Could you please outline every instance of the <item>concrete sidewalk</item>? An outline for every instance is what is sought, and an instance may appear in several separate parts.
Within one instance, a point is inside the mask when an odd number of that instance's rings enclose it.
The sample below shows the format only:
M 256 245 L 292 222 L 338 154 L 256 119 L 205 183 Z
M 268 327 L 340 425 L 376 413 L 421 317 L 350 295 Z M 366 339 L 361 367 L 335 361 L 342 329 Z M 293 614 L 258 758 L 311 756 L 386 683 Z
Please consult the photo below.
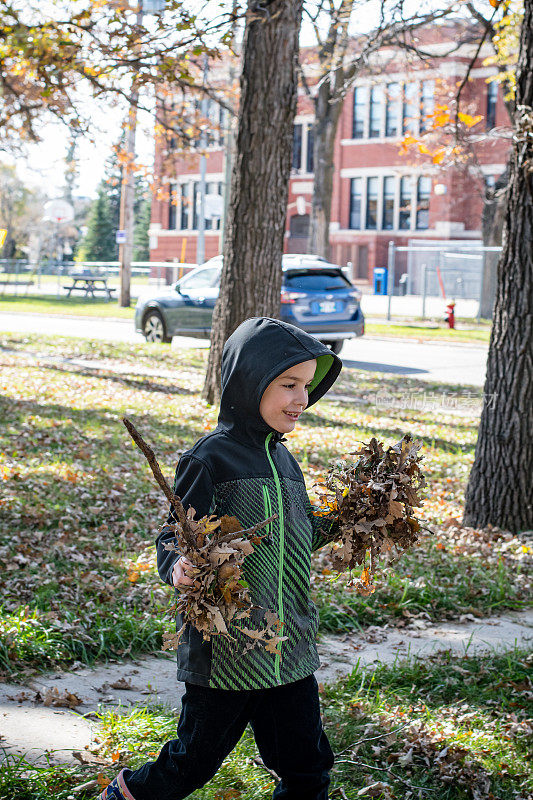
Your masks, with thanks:
M 88 748 L 97 730 L 97 713 L 109 708 L 125 714 L 136 704 L 163 703 L 178 713 L 185 685 L 176 681 L 175 655 L 147 656 L 90 668 L 81 666 L 76 670 L 37 676 L 26 685 L 0 684 L 0 746 L 12 753 L 24 753 L 31 762 L 41 760 L 45 751 L 53 751 L 52 761 L 67 762 L 75 761 L 74 751 L 82 751 L 89 760 Z M 490 618 L 478 619 L 466 614 L 456 622 L 431 623 L 423 612 L 411 618 L 407 627 L 372 626 L 361 633 L 338 636 L 328 635 L 321 637 L 318 643 L 321 667 L 315 674 L 319 683 L 328 683 L 350 673 L 356 665 L 389 664 L 407 657 L 424 658 L 438 650 L 449 650 L 458 656 L 489 651 L 500 651 L 533 643 L 533 610 Z M 59 707 L 53 703 L 70 702 L 73 708 Z

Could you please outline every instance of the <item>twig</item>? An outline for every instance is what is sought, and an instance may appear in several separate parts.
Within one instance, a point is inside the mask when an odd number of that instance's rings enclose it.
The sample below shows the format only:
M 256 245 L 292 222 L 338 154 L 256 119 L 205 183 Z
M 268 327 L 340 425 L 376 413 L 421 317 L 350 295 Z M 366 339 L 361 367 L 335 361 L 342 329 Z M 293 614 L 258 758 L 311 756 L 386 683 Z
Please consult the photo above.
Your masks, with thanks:
M 368 769 L 387 772 L 395 779 L 407 786 L 410 790 L 416 789 L 421 791 L 432 792 L 437 791 L 436 788 L 417 786 L 402 778 L 395 773 L 390 768 L 384 767 L 379 767 L 363 763 L 363 762 L 346 759 L 338 762 L 336 760 L 335 764 L 346 763 L 356 766 L 361 766 Z
M 411 724 L 411 720 L 394 729 L 395 730 L 388 731 L 372 737 L 366 738 L 361 739 L 351 744 L 338 753 L 335 754 L 335 758 L 342 754 L 356 746 L 357 746 L 365 742 L 376 740 L 390 735 L 395 734 L 406 727 Z
M 98 780 L 94 779 L 79 785 L 72 787 L 70 791 L 74 793 L 77 793 L 98 787 Z
M 280 779 L 276 772 L 268 768 L 260 757 L 257 757 L 253 759 L 253 763 L 254 763 L 268 772 L 275 780 L 279 781 Z
M 344 790 L 342 787 L 336 787 L 329 793 L 329 797 L 331 798 L 337 793 L 341 796 L 343 800 L 348 800 L 348 799 Z

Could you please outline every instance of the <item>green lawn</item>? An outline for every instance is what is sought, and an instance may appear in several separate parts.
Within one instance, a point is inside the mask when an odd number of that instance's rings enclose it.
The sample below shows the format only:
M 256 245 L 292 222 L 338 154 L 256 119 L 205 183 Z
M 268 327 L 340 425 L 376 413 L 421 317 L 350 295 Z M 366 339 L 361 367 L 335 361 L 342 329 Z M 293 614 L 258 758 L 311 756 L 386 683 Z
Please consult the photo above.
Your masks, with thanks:
M 128 308 L 121 308 L 115 300 L 110 301 L 102 298 L 68 297 L 58 298 L 52 295 L 14 296 L 0 296 L 0 313 L 28 313 L 99 317 L 106 318 L 133 319 L 136 299 L 132 299 L 132 306 Z
M 156 575 L 154 542 L 158 526 L 166 518 L 166 502 L 122 425 L 120 416 L 127 415 L 152 445 L 170 480 L 180 453 L 216 424 L 217 408 L 208 406 L 199 396 L 207 357 L 205 349 L 176 351 L 163 345 L 106 343 L 63 337 L 5 334 L 0 339 L 1 388 L 0 469 L 3 490 L 0 502 L 0 564 L 4 588 L 0 609 L 0 673 L 6 675 L 133 653 L 160 648 L 162 630 L 174 624 L 165 614 L 173 593 Z M 351 592 L 344 577 L 334 579 L 327 547 L 315 555 L 311 589 L 320 613 L 322 631 L 344 631 L 388 621 L 402 627 L 411 613 L 442 621 L 466 612 L 480 617 L 502 609 L 519 609 L 530 603 L 531 541 L 496 530 L 474 531 L 453 526 L 461 517 L 466 478 L 473 462 L 481 389 L 425 383 L 346 368 L 334 389 L 343 399 L 322 401 L 305 414 L 297 430 L 288 436 L 287 445 L 302 465 L 310 493 L 332 459 L 354 450 L 360 441 L 374 436 L 393 443 L 406 431 L 421 439 L 430 488 L 421 515 L 433 533 L 425 532 L 419 546 L 382 574 L 380 589 L 367 599 Z M 436 401 L 464 409 L 461 416 L 433 408 Z M 73 359 L 104 360 L 101 367 L 69 362 Z
M 527 650 L 513 649 L 504 655 L 494 654 L 457 658 L 446 651 L 423 661 L 413 659 L 394 665 L 363 668 L 356 664 L 353 673 L 333 684 L 320 687 L 323 722 L 336 758 L 331 774 L 330 798 L 353 800 L 362 796 L 391 800 L 413 797 L 449 800 L 529 798 L 533 789 L 533 771 L 531 759 L 533 704 L 531 686 L 533 659 Z M 0 796 L 16 800 L 48 800 L 50 796 L 63 800 L 73 797 L 72 788 L 99 776 L 103 784 L 125 765 L 134 768 L 156 757 L 164 742 L 176 736 L 176 713 L 164 706 L 153 706 L 122 714 L 107 709 L 99 715 L 98 765 L 32 768 L 23 761 L 9 756 L 0 775 Z M 210 783 L 190 796 L 194 800 L 269 800 L 277 782 L 261 765 L 251 731 L 250 727 Z M 76 795 L 83 799 L 96 796 L 96 788 Z
M 365 335 L 415 339 L 423 341 L 464 342 L 473 342 L 488 343 L 490 338 L 490 327 L 486 325 L 475 326 L 475 320 L 467 320 L 456 323 L 457 328 L 453 330 L 449 329 L 444 323 L 439 324 L 431 323 L 407 323 L 403 324 L 397 321 L 393 324 L 379 323 L 365 323 Z

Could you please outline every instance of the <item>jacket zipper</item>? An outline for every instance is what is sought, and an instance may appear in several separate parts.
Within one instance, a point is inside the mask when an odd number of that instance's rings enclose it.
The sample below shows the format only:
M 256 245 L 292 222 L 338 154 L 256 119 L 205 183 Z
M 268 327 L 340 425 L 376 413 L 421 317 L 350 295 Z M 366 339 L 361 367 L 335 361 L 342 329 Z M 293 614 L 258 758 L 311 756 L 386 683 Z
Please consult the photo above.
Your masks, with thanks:
M 278 597 L 279 619 L 282 624 L 284 621 L 283 599 L 282 592 L 283 576 L 284 556 L 284 518 L 282 496 L 280 481 L 269 450 L 269 442 L 274 433 L 269 433 L 266 438 L 265 443 L 266 454 L 272 471 L 277 494 L 279 532 L 279 561 L 278 584 Z M 275 656 L 275 674 L 279 684 L 281 685 L 280 669 L 281 659 L 281 652 Z M 267 493 L 263 495 L 268 497 L 268 487 L 262 487 Z M 280 652 L 283 642 L 279 642 L 278 649 Z M 270 499 L 268 503 L 270 506 Z
M 263 486 L 263 494 L 264 502 L 265 518 L 268 518 L 272 516 L 272 512 L 268 488 L 264 483 Z M 270 542 L 273 531 L 273 525 L 270 521 L 266 527 L 266 534 L 265 541 Z

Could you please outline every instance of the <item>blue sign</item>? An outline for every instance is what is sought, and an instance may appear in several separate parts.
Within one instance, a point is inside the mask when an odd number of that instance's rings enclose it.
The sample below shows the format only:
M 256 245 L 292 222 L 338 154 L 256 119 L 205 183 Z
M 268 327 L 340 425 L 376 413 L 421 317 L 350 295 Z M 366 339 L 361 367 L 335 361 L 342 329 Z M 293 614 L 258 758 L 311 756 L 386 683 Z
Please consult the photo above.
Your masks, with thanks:
M 116 233 L 116 243 L 119 244 L 124 244 L 126 241 L 126 231 L 124 230 L 117 230 Z

